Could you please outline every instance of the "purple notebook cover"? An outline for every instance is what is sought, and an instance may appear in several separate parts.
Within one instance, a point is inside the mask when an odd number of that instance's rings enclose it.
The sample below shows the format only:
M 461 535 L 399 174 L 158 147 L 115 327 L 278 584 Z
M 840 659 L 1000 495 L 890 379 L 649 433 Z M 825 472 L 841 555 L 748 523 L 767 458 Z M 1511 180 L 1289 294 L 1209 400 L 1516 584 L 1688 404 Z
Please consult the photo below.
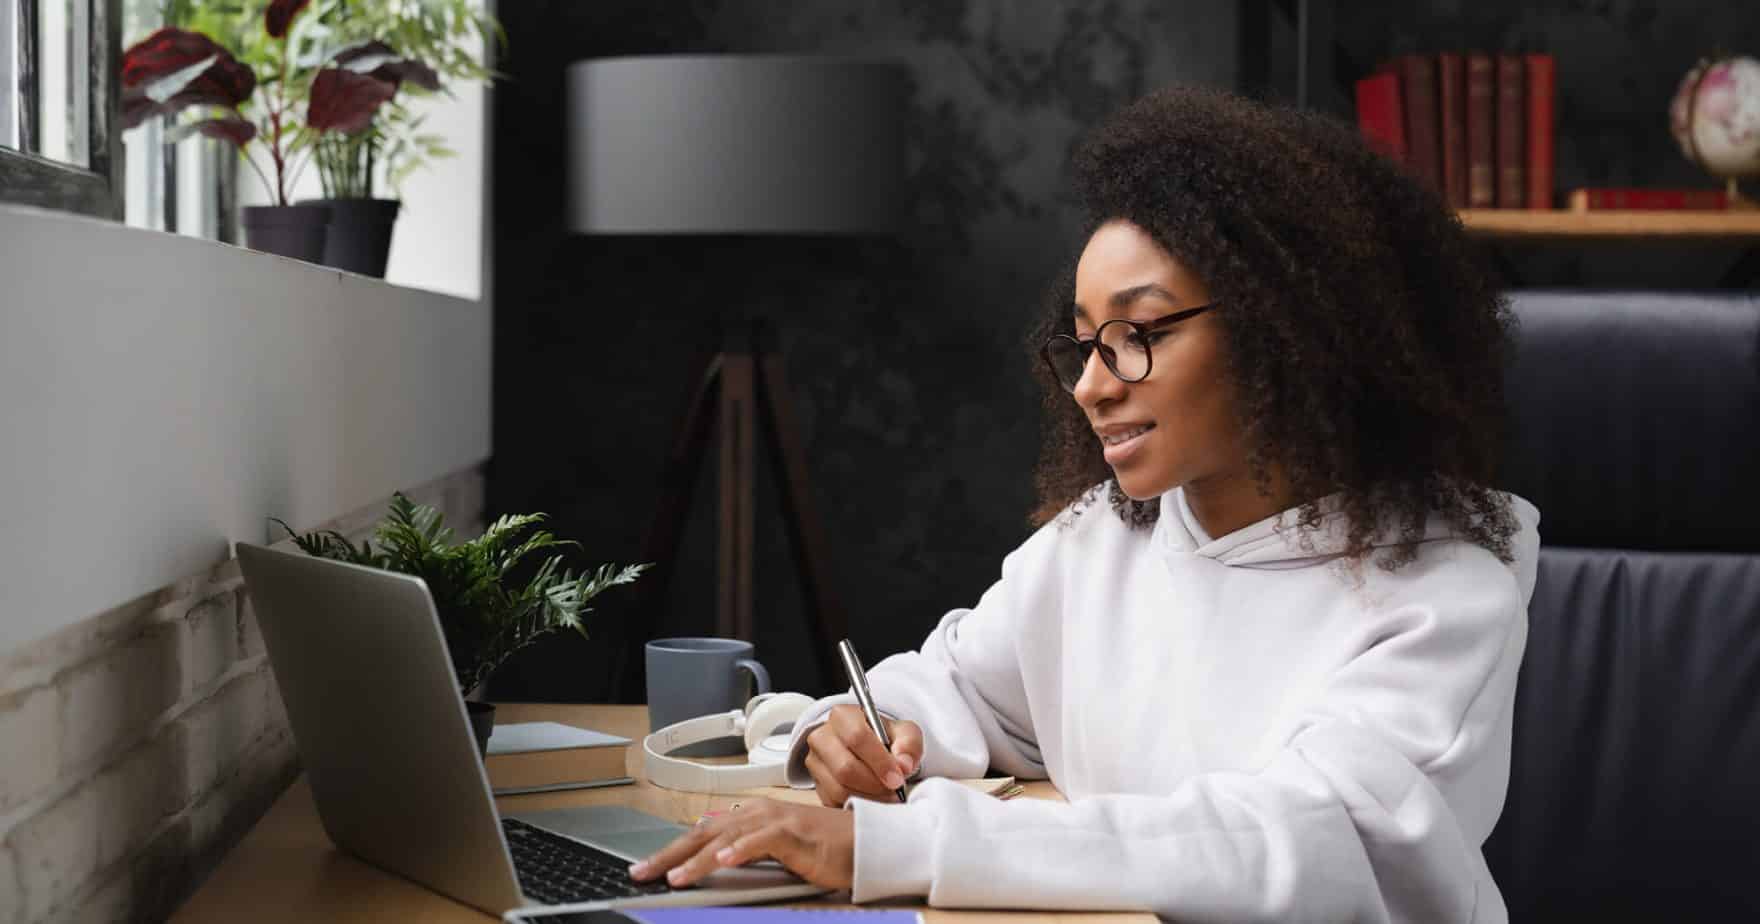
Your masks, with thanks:
M 743 906 L 739 907 L 701 907 L 646 909 L 620 909 L 621 913 L 647 924 L 921 924 L 920 914 L 913 910 L 803 909 Z

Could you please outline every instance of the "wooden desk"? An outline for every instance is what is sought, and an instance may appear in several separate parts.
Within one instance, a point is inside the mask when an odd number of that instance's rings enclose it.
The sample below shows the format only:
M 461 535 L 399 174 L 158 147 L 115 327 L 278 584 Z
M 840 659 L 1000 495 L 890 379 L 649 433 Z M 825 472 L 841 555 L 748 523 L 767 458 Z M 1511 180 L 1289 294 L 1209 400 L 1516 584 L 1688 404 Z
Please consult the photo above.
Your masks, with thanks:
M 341 853 L 330 843 L 317 816 L 309 788 L 303 776 L 285 792 L 195 894 L 171 919 L 178 924 L 294 921 L 359 922 L 406 921 L 479 924 L 496 920 L 492 917 Z M 496 801 L 505 812 L 588 805 L 623 804 L 685 824 L 748 795 L 714 796 L 659 789 L 642 780 L 639 739 L 647 732 L 646 707 L 506 704 L 498 709 L 498 722 L 548 720 L 578 724 L 633 739 L 625 761 L 637 784 L 572 792 L 503 797 Z M 993 924 L 1004 919 L 1023 924 L 1157 924 L 1150 914 L 956 911 L 923 908 L 926 924 Z M 1024 798 L 1057 798 L 1056 792 L 1043 782 L 1029 784 Z M 810 904 L 849 907 L 847 893 L 838 893 Z

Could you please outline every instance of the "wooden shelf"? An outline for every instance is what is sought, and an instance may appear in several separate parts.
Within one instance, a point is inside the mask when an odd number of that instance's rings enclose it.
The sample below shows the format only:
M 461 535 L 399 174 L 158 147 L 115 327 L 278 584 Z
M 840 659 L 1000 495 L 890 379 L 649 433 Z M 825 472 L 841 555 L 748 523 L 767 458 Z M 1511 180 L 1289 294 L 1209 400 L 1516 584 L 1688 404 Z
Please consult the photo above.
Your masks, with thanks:
M 1677 240 L 1760 244 L 1760 210 L 1710 211 L 1610 211 L 1576 212 L 1565 210 L 1461 209 L 1458 213 L 1468 233 L 1474 237 L 1498 240 L 1562 241 Z

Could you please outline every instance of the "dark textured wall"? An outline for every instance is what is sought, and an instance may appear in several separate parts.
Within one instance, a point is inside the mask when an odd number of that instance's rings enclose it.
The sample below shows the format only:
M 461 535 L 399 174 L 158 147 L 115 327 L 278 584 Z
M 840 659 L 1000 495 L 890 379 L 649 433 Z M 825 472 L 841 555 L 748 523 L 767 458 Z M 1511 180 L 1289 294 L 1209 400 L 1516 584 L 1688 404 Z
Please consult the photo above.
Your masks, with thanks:
M 1178 81 L 1233 84 L 1234 6 L 1221 0 L 1009 3 L 900 0 L 893 2 L 519 2 L 500 4 L 510 48 L 494 107 L 495 451 L 488 498 L 493 511 L 548 510 L 559 534 L 584 539 L 589 560 L 636 560 L 660 493 L 657 472 L 686 398 L 689 351 L 705 341 L 704 323 L 728 305 L 751 305 L 784 321 L 782 344 L 804 433 L 815 498 L 828 525 L 830 566 L 858 648 L 868 662 L 914 646 L 948 608 L 971 604 L 996 575 L 1002 556 L 1026 537 L 1038 412 L 1023 339 L 1054 261 L 1072 252 L 1074 223 L 1060 180 L 1067 153 L 1082 131 L 1109 110 L 1155 87 Z M 614 54 L 828 52 L 892 57 L 908 71 L 908 224 L 890 240 L 628 239 L 572 236 L 562 230 L 564 67 L 573 60 Z M 760 463 L 757 646 L 781 687 L 817 691 L 824 686 L 806 652 L 805 622 L 767 466 Z M 635 595 L 622 588 L 604 597 L 588 642 L 565 637 L 530 648 L 496 680 L 495 696 L 573 699 L 603 696 L 604 650 L 636 612 Z M 660 634 L 707 634 L 713 630 L 715 484 L 705 466 Z
M 1468 49 L 1552 52 L 1557 62 L 1556 186 L 1560 193 L 1579 186 L 1721 186 L 1686 160 L 1667 130 L 1666 108 L 1680 80 L 1699 58 L 1719 50 L 1760 56 L 1760 5 L 1730 0 L 1573 0 L 1535 3 L 1518 0 L 1365 0 L 1338 4 L 1338 36 L 1351 62 L 1363 69 L 1394 53 Z M 1577 246 L 1503 247 L 1503 251 L 1527 284 L 1683 287 L 1714 285 L 1740 254 L 1740 247 L 1648 244 L 1585 248 Z

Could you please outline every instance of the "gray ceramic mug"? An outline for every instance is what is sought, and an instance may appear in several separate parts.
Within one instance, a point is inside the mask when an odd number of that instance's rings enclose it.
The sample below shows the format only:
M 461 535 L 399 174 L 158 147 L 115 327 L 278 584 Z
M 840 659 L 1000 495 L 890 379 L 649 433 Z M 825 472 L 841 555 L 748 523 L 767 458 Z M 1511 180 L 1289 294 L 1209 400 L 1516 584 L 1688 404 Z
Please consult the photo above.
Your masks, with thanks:
M 768 671 L 752 657 L 754 649 L 750 642 L 721 638 L 673 638 L 650 641 L 645 646 L 647 693 L 651 732 L 691 718 L 743 708 L 751 696 L 772 691 Z M 744 755 L 743 742 L 732 738 L 695 745 L 672 752 L 677 756 L 713 756 Z

